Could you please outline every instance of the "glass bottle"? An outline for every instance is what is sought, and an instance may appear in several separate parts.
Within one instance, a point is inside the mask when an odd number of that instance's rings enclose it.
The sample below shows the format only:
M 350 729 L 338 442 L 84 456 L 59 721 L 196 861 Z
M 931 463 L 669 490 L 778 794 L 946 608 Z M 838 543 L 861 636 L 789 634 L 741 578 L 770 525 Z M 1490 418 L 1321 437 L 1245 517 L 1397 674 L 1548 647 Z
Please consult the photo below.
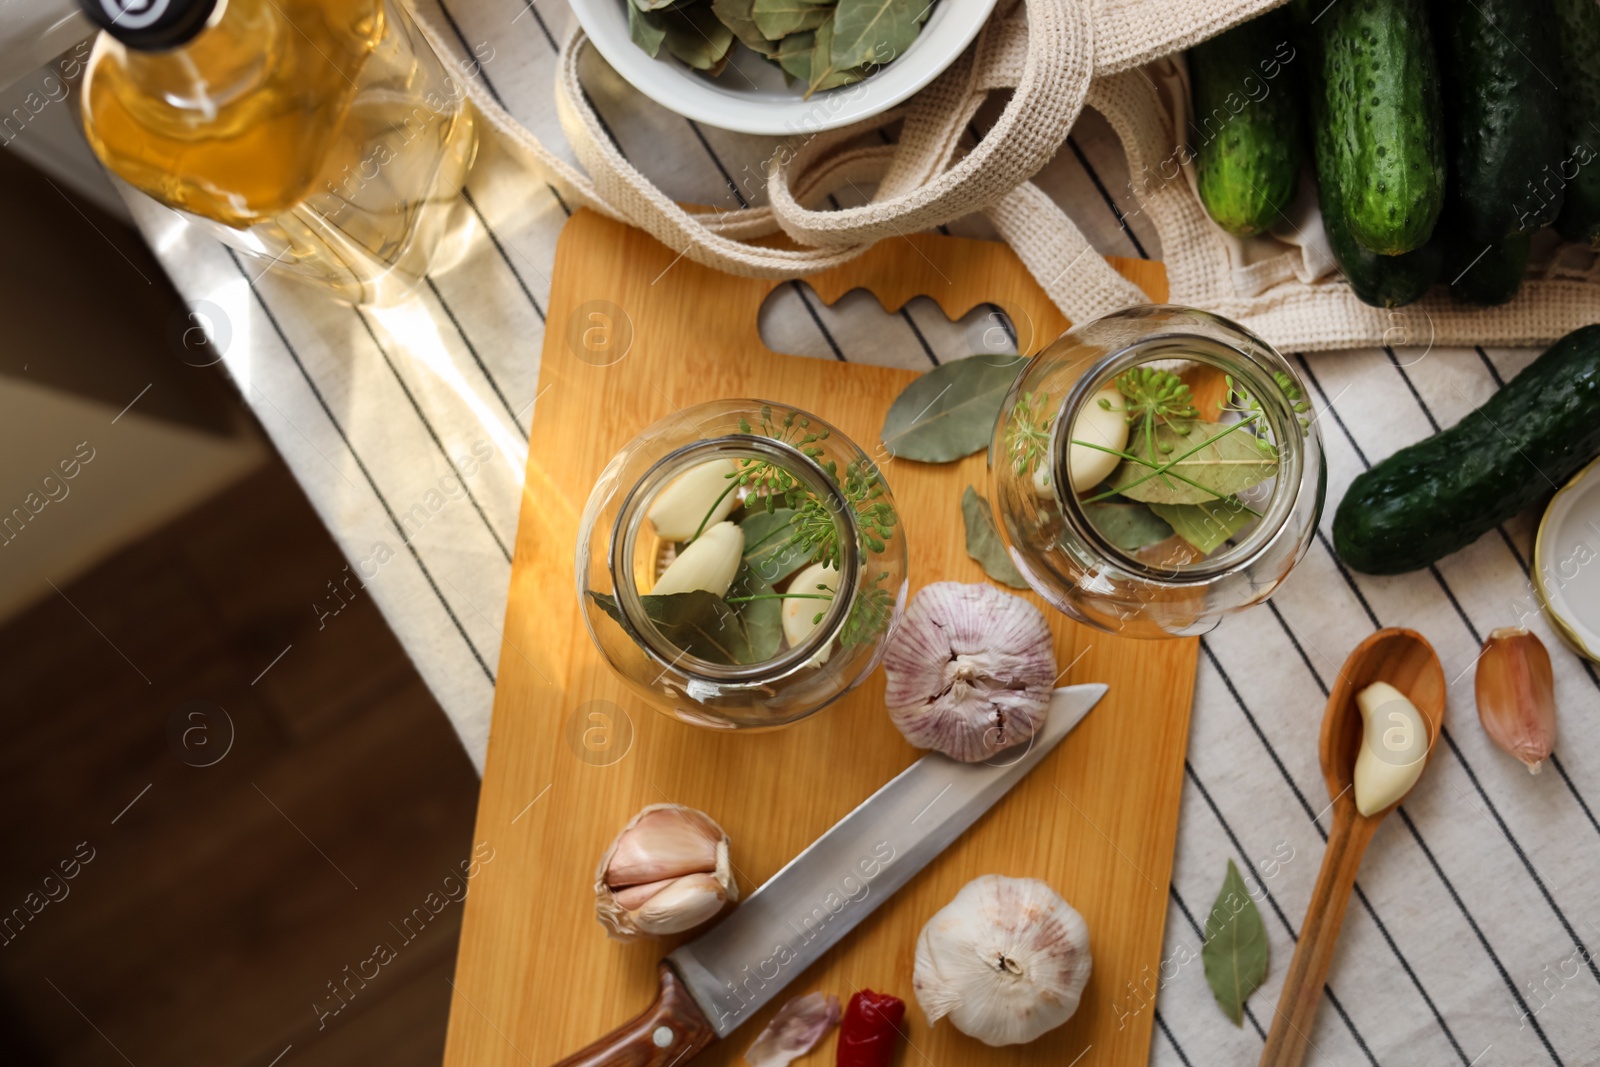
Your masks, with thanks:
M 1189 636 L 1208 632 L 1227 614 L 1268 598 L 1310 547 L 1321 511 L 1326 483 L 1320 435 L 1293 367 L 1268 343 L 1220 316 L 1177 306 L 1144 306 L 1114 313 L 1068 331 L 1029 362 L 1005 399 L 988 454 L 991 488 L 1008 552 L 1031 587 L 1066 615 L 1103 630 L 1135 637 Z
M 602 654 L 628 685 L 666 713 L 696 725 L 718 728 L 772 728 L 812 714 L 860 683 L 877 666 L 906 594 L 906 546 L 892 496 L 878 469 L 860 448 L 814 415 L 758 400 L 726 400 L 692 407 L 646 429 L 607 465 L 587 502 L 578 537 L 577 589 L 588 628 Z M 684 581 L 681 563 L 701 577 Z
M 350 303 L 387 303 L 419 283 L 446 234 L 465 218 L 458 193 L 476 151 L 475 119 L 461 83 L 450 74 L 397 0 L 79 0 L 90 18 L 103 28 L 89 59 L 81 106 L 86 137 L 105 166 L 137 188 L 200 223 L 229 245 L 265 259 L 273 269 L 321 283 Z

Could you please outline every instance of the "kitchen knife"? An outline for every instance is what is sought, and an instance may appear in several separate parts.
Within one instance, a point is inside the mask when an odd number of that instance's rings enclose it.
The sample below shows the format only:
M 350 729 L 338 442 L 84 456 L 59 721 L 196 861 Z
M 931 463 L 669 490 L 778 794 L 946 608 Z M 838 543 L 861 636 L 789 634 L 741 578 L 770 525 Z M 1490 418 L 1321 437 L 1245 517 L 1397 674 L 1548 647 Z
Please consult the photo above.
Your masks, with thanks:
M 1056 689 L 1044 724 L 1028 745 L 1014 748 L 981 763 L 961 763 L 934 752 L 924 756 L 848 814 L 780 870 L 711 930 L 671 952 L 659 967 L 660 991 L 651 1007 L 610 1034 L 560 1062 L 556 1067 L 676 1067 L 750 1018 L 952 842 L 1049 753 L 1107 691 L 1102 683 Z

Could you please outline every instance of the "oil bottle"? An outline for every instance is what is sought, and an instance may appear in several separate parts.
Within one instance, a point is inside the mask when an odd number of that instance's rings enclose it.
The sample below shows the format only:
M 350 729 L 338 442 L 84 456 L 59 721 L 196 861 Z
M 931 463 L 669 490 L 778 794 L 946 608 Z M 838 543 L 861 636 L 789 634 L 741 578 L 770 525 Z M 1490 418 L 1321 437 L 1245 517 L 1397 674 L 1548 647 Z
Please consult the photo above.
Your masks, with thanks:
M 476 152 L 476 122 L 461 79 L 448 70 L 398 0 L 79 0 L 87 15 L 102 28 L 89 60 L 81 101 L 87 140 L 105 166 L 130 184 L 201 224 L 230 245 L 264 259 L 271 269 L 321 283 L 346 303 L 388 303 L 408 293 L 434 265 L 435 253 L 465 219 L 459 192 Z

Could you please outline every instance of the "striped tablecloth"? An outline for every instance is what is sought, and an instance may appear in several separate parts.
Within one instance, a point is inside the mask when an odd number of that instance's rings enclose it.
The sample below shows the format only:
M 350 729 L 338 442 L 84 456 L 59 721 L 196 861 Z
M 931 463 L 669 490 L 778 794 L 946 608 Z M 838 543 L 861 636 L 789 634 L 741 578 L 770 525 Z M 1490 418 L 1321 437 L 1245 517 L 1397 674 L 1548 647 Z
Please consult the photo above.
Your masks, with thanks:
M 1600 1065 L 1600 803 L 1600 675 L 1563 648 L 1535 612 L 1528 575 L 1532 524 L 1521 519 L 1424 572 L 1389 579 L 1354 575 L 1339 565 L 1327 537 L 1331 506 L 1315 546 L 1272 603 L 1231 619 L 1203 641 L 1163 964 L 1157 974 L 1096 974 L 1118 1013 L 1154 1012 L 1153 1063 L 1205 1066 L 1255 1063 L 1316 875 L 1328 824 L 1315 740 L 1326 693 L 1346 653 L 1376 626 L 1411 625 L 1434 641 L 1452 681 L 1447 729 L 1432 769 L 1373 842 L 1343 930 L 1308 1064 Z M 323 578 L 378 602 L 480 766 L 484 758 L 529 427 L 541 415 L 536 385 L 556 238 L 570 208 L 546 185 L 509 173 L 491 144 L 467 191 L 487 231 L 464 263 L 434 277 L 410 306 L 360 313 L 268 276 L 141 197 L 129 197 L 142 229 L 192 306 L 211 325 L 229 370 L 366 584 L 348 585 L 345 574 L 307 577 L 307 603 L 328 628 L 340 623 Z M 1373 461 L 1464 416 L 1533 358 L 1530 351 L 1435 350 L 1411 348 L 1299 356 L 1327 447 L 1330 503 Z M 673 197 L 730 209 L 760 200 L 762 166 L 774 144 L 686 121 L 639 97 L 596 61 L 586 85 L 618 145 Z M 826 307 L 801 285 L 781 287 L 762 318 L 769 345 L 796 354 L 918 368 L 983 350 L 994 334 L 982 315 L 953 324 L 927 301 L 889 317 L 867 296 Z M 562 0 L 449 0 L 423 7 L 481 62 L 485 86 L 549 145 L 561 142 L 551 100 L 556 46 L 571 17 Z M 1536 778 L 1489 743 L 1474 715 L 1471 665 L 1488 630 L 1521 621 L 1544 637 L 1555 659 L 1562 732 L 1555 760 Z M 1040 180 L 1104 253 L 1159 258 L 1157 238 L 1132 207 L 1114 138 L 1090 113 Z M 1255 875 L 1272 948 L 1271 974 L 1236 1029 L 1214 1004 L 1198 958 L 1206 919 L 1230 858 Z M 951 230 L 986 237 L 977 221 Z

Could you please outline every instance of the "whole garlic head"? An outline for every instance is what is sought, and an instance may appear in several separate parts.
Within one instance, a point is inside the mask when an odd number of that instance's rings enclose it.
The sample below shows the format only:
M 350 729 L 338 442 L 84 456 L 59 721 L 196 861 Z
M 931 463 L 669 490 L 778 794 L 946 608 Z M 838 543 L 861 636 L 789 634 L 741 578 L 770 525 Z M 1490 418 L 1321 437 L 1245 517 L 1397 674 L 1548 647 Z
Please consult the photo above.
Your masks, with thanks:
M 933 749 L 966 763 L 982 760 L 1031 738 L 1045 719 L 1056 674 L 1052 638 L 1041 612 L 1028 602 L 987 585 L 944 582 L 928 585 L 916 596 L 887 646 L 884 663 L 887 682 L 885 698 L 894 724 L 914 746 Z
M 1092 969 L 1087 927 L 1081 915 L 1041 880 L 987 875 L 968 883 L 945 908 L 936 913 L 922 929 L 915 952 L 914 993 L 930 1025 L 947 1015 L 958 1030 L 991 1046 L 1025 1043 L 1066 1022 L 1076 1010 Z
M 596 916 L 613 939 L 626 940 L 685 932 L 715 917 L 728 901 L 738 901 L 738 889 L 731 870 L 728 838 L 719 825 L 702 811 L 674 804 L 654 804 L 643 809 L 630 820 L 602 857 L 595 874 Z

